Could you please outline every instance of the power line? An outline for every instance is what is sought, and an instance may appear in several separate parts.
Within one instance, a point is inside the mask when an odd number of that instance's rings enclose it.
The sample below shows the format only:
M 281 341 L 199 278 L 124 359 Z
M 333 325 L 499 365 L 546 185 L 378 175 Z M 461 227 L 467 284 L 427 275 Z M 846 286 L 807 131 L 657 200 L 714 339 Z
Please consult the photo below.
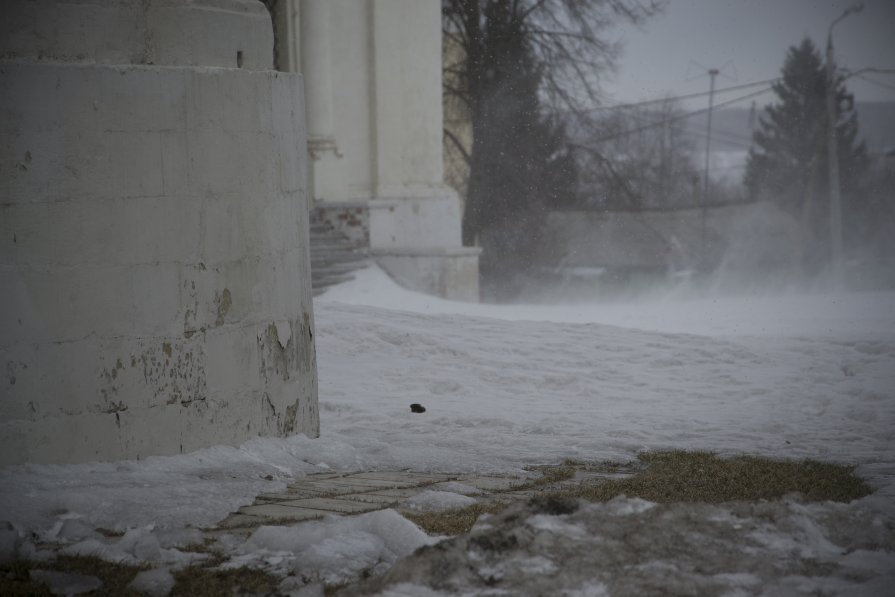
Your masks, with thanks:
M 752 146 L 751 141 L 747 142 L 743 140 L 735 140 L 730 138 L 720 137 L 715 133 L 723 133 L 722 131 L 718 131 L 713 128 L 712 134 L 712 138 L 728 145 L 739 147 L 744 149 L 748 149 Z M 692 138 L 705 137 L 705 127 L 702 127 L 702 130 L 698 131 L 690 129 L 685 129 L 682 133 Z
M 712 139 L 718 139 L 726 143 L 737 145 L 751 146 L 752 141 L 752 137 L 744 135 L 723 129 L 718 128 L 713 126 L 712 131 Z M 691 135 L 704 135 L 706 130 L 706 125 L 697 123 L 687 123 L 683 129 L 683 133 Z
M 709 109 L 705 108 L 671 117 L 645 125 L 622 131 L 598 138 L 591 141 L 594 143 L 600 143 L 612 140 L 654 128 L 665 126 L 670 123 L 693 117 L 698 115 L 707 113 Z M 772 90 L 771 86 L 751 93 L 713 105 L 713 109 L 715 109 L 741 102 L 766 93 Z
M 861 79 L 865 81 L 876 85 L 880 87 L 892 90 L 895 90 L 895 85 L 888 84 L 871 78 L 864 75 L 857 75 L 857 78 Z
M 591 110 L 613 110 L 630 108 L 662 103 L 672 101 L 676 101 L 704 97 L 708 96 L 710 92 L 698 92 L 677 96 L 673 96 L 630 103 L 612 105 L 610 106 L 598 106 L 589 109 Z M 780 80 L 780 77 L 761 81 L 752 82 L 724 88 L 717 89 L 713 92 L 717 94 L 764 85 L 770 85 Z
M 751 135 L 743 135 L 732 131 L 717 127 L 713 125 L 712 130 L 712 138 L 721 140 L 725 143 L 747 147 L 751 147 L 752 141 Z M 682 128 L 677 129 L 683 134 L 691 136 L 704 135 L 707 128 L 705 124 L 695 122 L 691 123 L 684 123 Z M 666 124 L 667 120 L 657 121 L 650 119 L 648 115 L 635 113 L 628 116 L 639 123 L 638 124 L 646 122 L 646 126 L 662 124 Z

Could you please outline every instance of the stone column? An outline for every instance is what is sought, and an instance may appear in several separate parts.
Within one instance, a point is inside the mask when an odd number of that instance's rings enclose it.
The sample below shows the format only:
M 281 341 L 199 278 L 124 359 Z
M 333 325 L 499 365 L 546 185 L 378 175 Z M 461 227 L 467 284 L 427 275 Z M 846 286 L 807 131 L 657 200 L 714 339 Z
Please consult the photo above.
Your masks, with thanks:
M 333 132 L 333 102 L 330 45 L 332 37 L 330 29 L 330 8 L 328 0 L 301 0 L 299 13 L 300 31 L 299 35 L 301 70 L 304 78 L 306 99 L 306 113 L 308 129 L 308 150 L 312 160 L 311 182 L 313 191 L 313 199 L 318 201 L 337 200 L 345 196 L 342 155 L 338 148 Z
M 303 107 L 301 77 L 271 70 L 273 37 L 269 13 L 256 0 L 122 0 L 99 2 L 6 0 L 0 26 L 0 265 L 0 360 L 6 373 L 0 382 L 0 463 L 83 462 L 182 453 L 217 444 L 237 445 L 256 436 L 317 435 L 319 431 L 306 194 Z
M 298 37 L 299 19 L 299 0 L 276 0 L 273 8 L 277 61 L 276 68 L 284 72 L 297 73 L 301 71 L 300 64 L 300 53 L 298 45 L 295 41 Z

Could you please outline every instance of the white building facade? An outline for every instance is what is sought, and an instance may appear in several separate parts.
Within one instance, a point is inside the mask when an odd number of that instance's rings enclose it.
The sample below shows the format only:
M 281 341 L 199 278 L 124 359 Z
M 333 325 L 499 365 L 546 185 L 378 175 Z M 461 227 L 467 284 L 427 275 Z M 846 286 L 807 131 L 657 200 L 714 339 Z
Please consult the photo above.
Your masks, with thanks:
M 307 100 L 309 167 L 315 217 L 368 244 L 372 257 L 397 281 L 408 288 L 458 300 L 478 301 L 478 248 L 462 247 L 460 202 L 455 192 L 444 183 L 442 147 L 442 65 L 440 1 L 434 0 L 279 0 L 273 4 L 279 68 L 303 74 Z

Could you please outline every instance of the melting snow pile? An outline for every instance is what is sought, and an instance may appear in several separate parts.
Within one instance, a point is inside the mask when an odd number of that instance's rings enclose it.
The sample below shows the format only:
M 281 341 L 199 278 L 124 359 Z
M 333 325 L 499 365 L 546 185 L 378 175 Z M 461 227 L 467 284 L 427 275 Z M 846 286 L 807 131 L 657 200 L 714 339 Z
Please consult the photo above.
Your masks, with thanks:
M 416 526 L 394 510 L 387 509 L 350 518 L 333 517 L 292 526 L 262 526 L 235 550 L 239 554 L 224 566 L 229 568 L 247 566 L 257 567 L 279 575 L 297 577 L 290 582 L 300 585 L 322 581 L 328 583 L 340 583 L 365 575 L 383 573 L 400 558 L 408 556 L 420 547 L 436 543 L 437 539 L 429 537 Z
M 587 596 L 675 594 L 706 595 L 888 594 L 895 581 L 895 540 L 891 522 L 870 510 L 840 505 L 805 505 L 792 501 L 717 506 L 697 504 L 659 505 L 636 499 L 619 498 L 605 504 L 547 501 L 526 506 L 519 504 L 494 517 L 483 517 L 469 536 L 452 539 L 404 559 L 382 577 L 348 590 L 346 595 L 421 596 L 497 594 Z

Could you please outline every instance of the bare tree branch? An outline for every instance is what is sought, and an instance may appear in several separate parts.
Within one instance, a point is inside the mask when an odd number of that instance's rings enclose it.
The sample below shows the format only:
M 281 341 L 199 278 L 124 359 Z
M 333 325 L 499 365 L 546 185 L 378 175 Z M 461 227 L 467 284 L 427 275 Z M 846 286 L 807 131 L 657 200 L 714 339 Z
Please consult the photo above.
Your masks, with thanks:
M 470 153 L 466 150 L 462 143 L 456 135 L 449 130 L 445 128 L 444 130 L 444 134 L 447 139 L 451 141 L 455 148 L 459 151 L 461 155 L 464 159 L 467 164 L 470 164 L 472 160 Z

